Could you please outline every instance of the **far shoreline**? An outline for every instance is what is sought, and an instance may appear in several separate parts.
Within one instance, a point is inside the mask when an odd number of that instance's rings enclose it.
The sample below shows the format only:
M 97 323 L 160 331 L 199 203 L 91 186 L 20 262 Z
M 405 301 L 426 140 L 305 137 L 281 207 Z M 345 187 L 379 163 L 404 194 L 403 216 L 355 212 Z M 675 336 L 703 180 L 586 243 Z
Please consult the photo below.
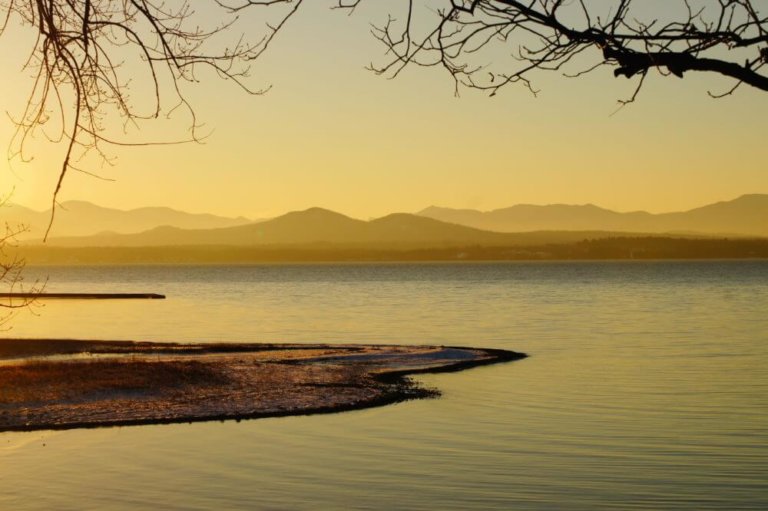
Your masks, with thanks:
M 387 244 L 368 245 L 321 243 L 278 245 L 163 245 L 141 246 L 93 246 L 19 245 L 18 252 L 29 265 L 113 265 L 164 264 L 187 265 L 277 264 L 401 263 L 472 262 L 510 262 L 644 260 L 768 260 L 768 238 L 703 238 L 659 236 L 591 237 L 585 235 L 584 239 L 571 242 L 516 245 L 465 245 L 446 242 L 435 246 Z
M 29 268 L 68 267 L 221 267 L 227 267 L 320 266 L 370 266 L 374 265 L 389 266 L 414 265 L 451 265 L 556 264 L 570 263 L 577 264 L 612 263 L 715 263 L 764 262 L 768 261 L 768 256 L 764 257 L 660 258 L 646 258 L 562 259 L 479 259 L 475 260 L 465 259 L 404 260 L 347 260 L 255 261 L 233 262 L 193 262 L 189 261 L 173 262 L 154 261 L 138 262 L 48 262 L 44 263 L 27 261 L 25 266 Z

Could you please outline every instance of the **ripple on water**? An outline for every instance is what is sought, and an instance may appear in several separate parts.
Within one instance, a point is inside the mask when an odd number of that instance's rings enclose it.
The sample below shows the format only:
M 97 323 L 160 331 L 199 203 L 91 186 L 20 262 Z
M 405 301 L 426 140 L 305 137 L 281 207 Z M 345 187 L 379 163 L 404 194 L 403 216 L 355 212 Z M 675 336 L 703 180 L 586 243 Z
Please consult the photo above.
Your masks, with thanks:
M 51 269 L 50 291 L 161 292 L 169 297 L 162 303 L 88 304 L 88 308 L 50 302 L 39 317 L 20 316 L 12 335 L 183 341 L 374 342 L 499 347 L 530 353 L 528 360 L 452 374 L 418 376 L 420 380 L 443 391 L 443 398 L 342 414 L 240 422 L 0 435 L 0 509 L 155 509 L 160 502 L 166 509 L 585 509 L 767 509 L 768 501 L 768 262 L 678 262 L 674 263 L 583 263 L 455 265 L 333 265 L 281 267 L 158 267 Z

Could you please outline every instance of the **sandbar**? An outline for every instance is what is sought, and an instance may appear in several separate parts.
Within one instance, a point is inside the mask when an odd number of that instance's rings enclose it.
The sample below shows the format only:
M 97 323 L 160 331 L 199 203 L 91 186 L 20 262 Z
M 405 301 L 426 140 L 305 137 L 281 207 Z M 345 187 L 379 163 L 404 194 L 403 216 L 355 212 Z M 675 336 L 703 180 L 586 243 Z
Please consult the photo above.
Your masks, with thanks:
M 249 419 L 346 411 L 384 405 L 407 400 L 439 396 L 439 390 L 426 388 L 408 377 L 413 374 L 457 371 L 477 366 L 522 359 L 526 354 L 506 350 L 444 346 L 226 343 L 198 344 L 46 339 L 0 339 L 0 431 L 25 431 Z

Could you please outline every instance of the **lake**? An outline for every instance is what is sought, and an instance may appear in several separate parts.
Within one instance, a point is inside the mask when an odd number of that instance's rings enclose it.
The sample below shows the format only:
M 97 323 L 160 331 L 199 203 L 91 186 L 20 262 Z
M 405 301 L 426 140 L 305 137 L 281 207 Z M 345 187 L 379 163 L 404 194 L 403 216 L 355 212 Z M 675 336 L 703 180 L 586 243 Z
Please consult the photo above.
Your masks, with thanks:
M 420 383 L 443 390 L 443 397 L 347 413 L 234 422 L 0 434 L 0 510 L 225 509 L 501 509 L 532 510 L 657 509 L 768 509 L 768 261 L 637 262 L 466 264 L 351 264 L 333 265 L 54 267 L 28 268 L 27 277 L 48 278 L 48 292 L 154 292 L 168 295 L 163 301 L 49 301 L 16 317 L 5 337 L 47 337 L 196 342 L 300 342 L 434 344 L 504 348 L 529 353 L 529 359 L 451 374 L 418 376 Z

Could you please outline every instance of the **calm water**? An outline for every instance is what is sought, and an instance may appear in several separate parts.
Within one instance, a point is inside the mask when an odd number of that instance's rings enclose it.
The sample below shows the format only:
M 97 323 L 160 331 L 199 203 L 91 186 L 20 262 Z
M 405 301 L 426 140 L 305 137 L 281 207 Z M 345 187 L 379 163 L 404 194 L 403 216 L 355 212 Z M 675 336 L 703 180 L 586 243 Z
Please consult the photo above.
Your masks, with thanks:
M 523 509 L 768 509 L 768 262 L 660 262 L 652 263 L 570 263 L 188 267 L 120 267 L 35 269 L 50 276 L 48 291 L 160 292 L 169 295 L 166 301 L 104 302 L 47 302 L 44 307 L 18 317 L 7 336 L 193 341 L 433 343 L 507 348 L 530 353 L 530 359 L 460 373 L 419 377 L 424 384 L 444 390 L 443 398 L 342 414 L 235 422 L 0 435 L 0 509 Z

